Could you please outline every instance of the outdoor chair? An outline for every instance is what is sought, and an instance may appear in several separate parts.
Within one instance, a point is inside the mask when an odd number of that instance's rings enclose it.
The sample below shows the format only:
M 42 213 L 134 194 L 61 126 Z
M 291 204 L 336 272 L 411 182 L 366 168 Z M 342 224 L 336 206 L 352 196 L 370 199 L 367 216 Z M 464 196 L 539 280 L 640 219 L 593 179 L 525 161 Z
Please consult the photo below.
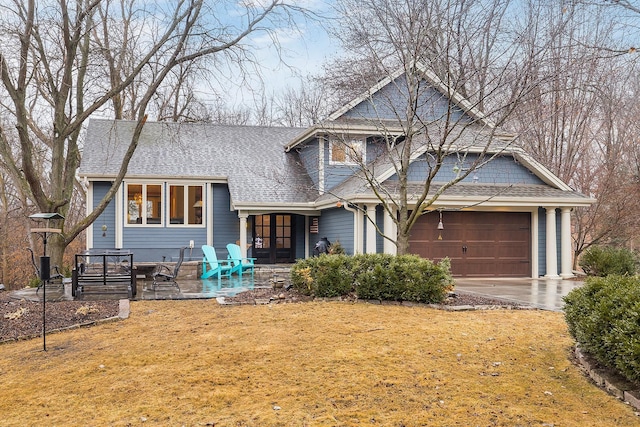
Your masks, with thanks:
M 230 243 L 226 246 L 228 253 L 228 259 L 232 265 L 232 269 L 231 273 L 237 272 L 240 276 L 245 270 L 249 270 L 253 276 L 255 263 L 256 258 L 250 258 L 242 257 L 241 249 L 239 245 Z
M 162 286 L 175 286 L 180 292 L 180 288 L 176 280 L 182 263 L 184 259 L 184 252 L 187 247 L 181 247 L 179 253 L 179 259 L 173 267 L 159 262 L 154 269 L 152 276 L 153 278 L 152 289 L 155 290 Z
M 203 256 L 203 265 L 201 279 L 208 279 L 214 277 L 220 279 L 222 275 L 229 277 L 233 268 L 233 267 L 227 259 L 223 262 L 218 260 L 214 247 L 207 245 L 202 245 Z

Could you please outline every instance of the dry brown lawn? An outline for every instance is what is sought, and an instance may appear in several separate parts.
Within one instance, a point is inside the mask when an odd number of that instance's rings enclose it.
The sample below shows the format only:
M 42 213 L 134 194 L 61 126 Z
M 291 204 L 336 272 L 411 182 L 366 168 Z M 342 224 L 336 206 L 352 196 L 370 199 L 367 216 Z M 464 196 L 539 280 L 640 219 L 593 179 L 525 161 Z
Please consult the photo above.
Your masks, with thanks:
M 561 313 L 506 310 L 466 312 L 445 312 L 427 308 L 338 303 L 317 303 L 222 307 L 212 300 L 133 302 L 129 320 L 49 335 L 45 353 L 40 339 L 0 345 L 0 425 L 5 426 L 184 426 L 629 426 L 640 426 L 640 421 L 631 408 L 592 385 L 569 360 L 571 342 Z

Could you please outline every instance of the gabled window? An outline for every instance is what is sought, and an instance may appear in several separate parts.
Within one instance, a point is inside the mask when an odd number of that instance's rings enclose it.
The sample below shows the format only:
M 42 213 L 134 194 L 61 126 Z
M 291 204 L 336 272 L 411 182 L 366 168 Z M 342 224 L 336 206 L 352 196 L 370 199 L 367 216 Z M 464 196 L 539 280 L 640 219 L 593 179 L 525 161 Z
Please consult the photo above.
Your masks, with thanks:
M 169 221 L 170 225 L 196 225 L 203 224 L 204 205 L 203 200 L 203 185 L 169 185 Z
M 339 139 L 331 139 L 329 147 L 329 154 L 330 164 L 335 165 L 353 165 L 362 164 L 364 159 L 366 158 L 366 145 L 364 139 L 347 139 L 343 140 Z
M 163 199 L 162 184 L 134 184 L 126 183 L 126 223 L 129 225 L 162 225 Z

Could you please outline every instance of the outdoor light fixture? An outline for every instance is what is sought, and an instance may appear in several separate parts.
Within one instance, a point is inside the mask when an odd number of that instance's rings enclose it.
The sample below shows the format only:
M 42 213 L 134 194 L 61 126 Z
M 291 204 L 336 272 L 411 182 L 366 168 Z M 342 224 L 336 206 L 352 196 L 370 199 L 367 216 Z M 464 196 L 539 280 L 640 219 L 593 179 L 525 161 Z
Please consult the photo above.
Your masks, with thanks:
M 42 298 L 43 308 L 42 328 L 43 342 L 43 351 L 47 351 L 46 346 L 46 285 L 50 277 L 50 257 L 47 256 L 46 248 L 47 244 L 47 233 L 60 233 L 63 231 L 58 228 L 52 228 L 48 225 L 50 220 L 60 220 L 65 218 L 58 213 L 36 213 L 28 217 L 37 221 L 42 220 L 46 220 L 46 227 L 31 228 L 31 233 L 39 233 L 43 238 L 43 255 L 40 259 L 40 278 L 42 282 L 43 294 Z
M 439 222 L 437 226 L 437 228 L 439 231 L 438 240 L 442 240 L 442 235 L 441 230 L 445 229 L 442 221 L 442 211 L 439 211 Z

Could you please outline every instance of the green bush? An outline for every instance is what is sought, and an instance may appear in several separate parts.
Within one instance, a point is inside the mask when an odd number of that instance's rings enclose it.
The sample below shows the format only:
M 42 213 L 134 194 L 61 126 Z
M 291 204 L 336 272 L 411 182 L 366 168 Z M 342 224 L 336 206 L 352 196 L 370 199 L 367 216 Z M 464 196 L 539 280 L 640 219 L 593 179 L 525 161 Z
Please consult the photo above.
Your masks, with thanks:
M 291 273 L 293 286 L 299 291 L 305 294 L 323 297 L 346 295 L 353 292 L 361 299 L 370 299 L 435 303 L 443 301 L 452 282 L 449 259 L 437 264 L 413 255 L 396 256 L 381 254 L 367 254 L 350 257 L 343 255 L 325 255 L 298 261 L 293 267 Z
M 634 252 L 625 248 L 621 248 L 597 246 L 593 246 L 585 251 L 580 260 L 579 264 L 588 275 L 604 277 L 612 274 L 619 275 L 632 275 L 636 273 L 638 260 Z
M 611 275 L 603 278 L 599 277 L 588 278 L 584 287 L 575 289 L 566 296 L 564 310 L 569 332 L 584 350 L 605 366 L 615 369 L 628 379 L 635 382 L 640 382 L 640 278 L 631 276 Z
M 346 295 L 353 291 L 353 276 L 351 272 L 351 257 L 344 255 L 329 255 L 323 254 L 319 256 L 297 261 L 291 269 L 291 277 L 294 288 L 304 294 L 322 297 L 332 297 Z

